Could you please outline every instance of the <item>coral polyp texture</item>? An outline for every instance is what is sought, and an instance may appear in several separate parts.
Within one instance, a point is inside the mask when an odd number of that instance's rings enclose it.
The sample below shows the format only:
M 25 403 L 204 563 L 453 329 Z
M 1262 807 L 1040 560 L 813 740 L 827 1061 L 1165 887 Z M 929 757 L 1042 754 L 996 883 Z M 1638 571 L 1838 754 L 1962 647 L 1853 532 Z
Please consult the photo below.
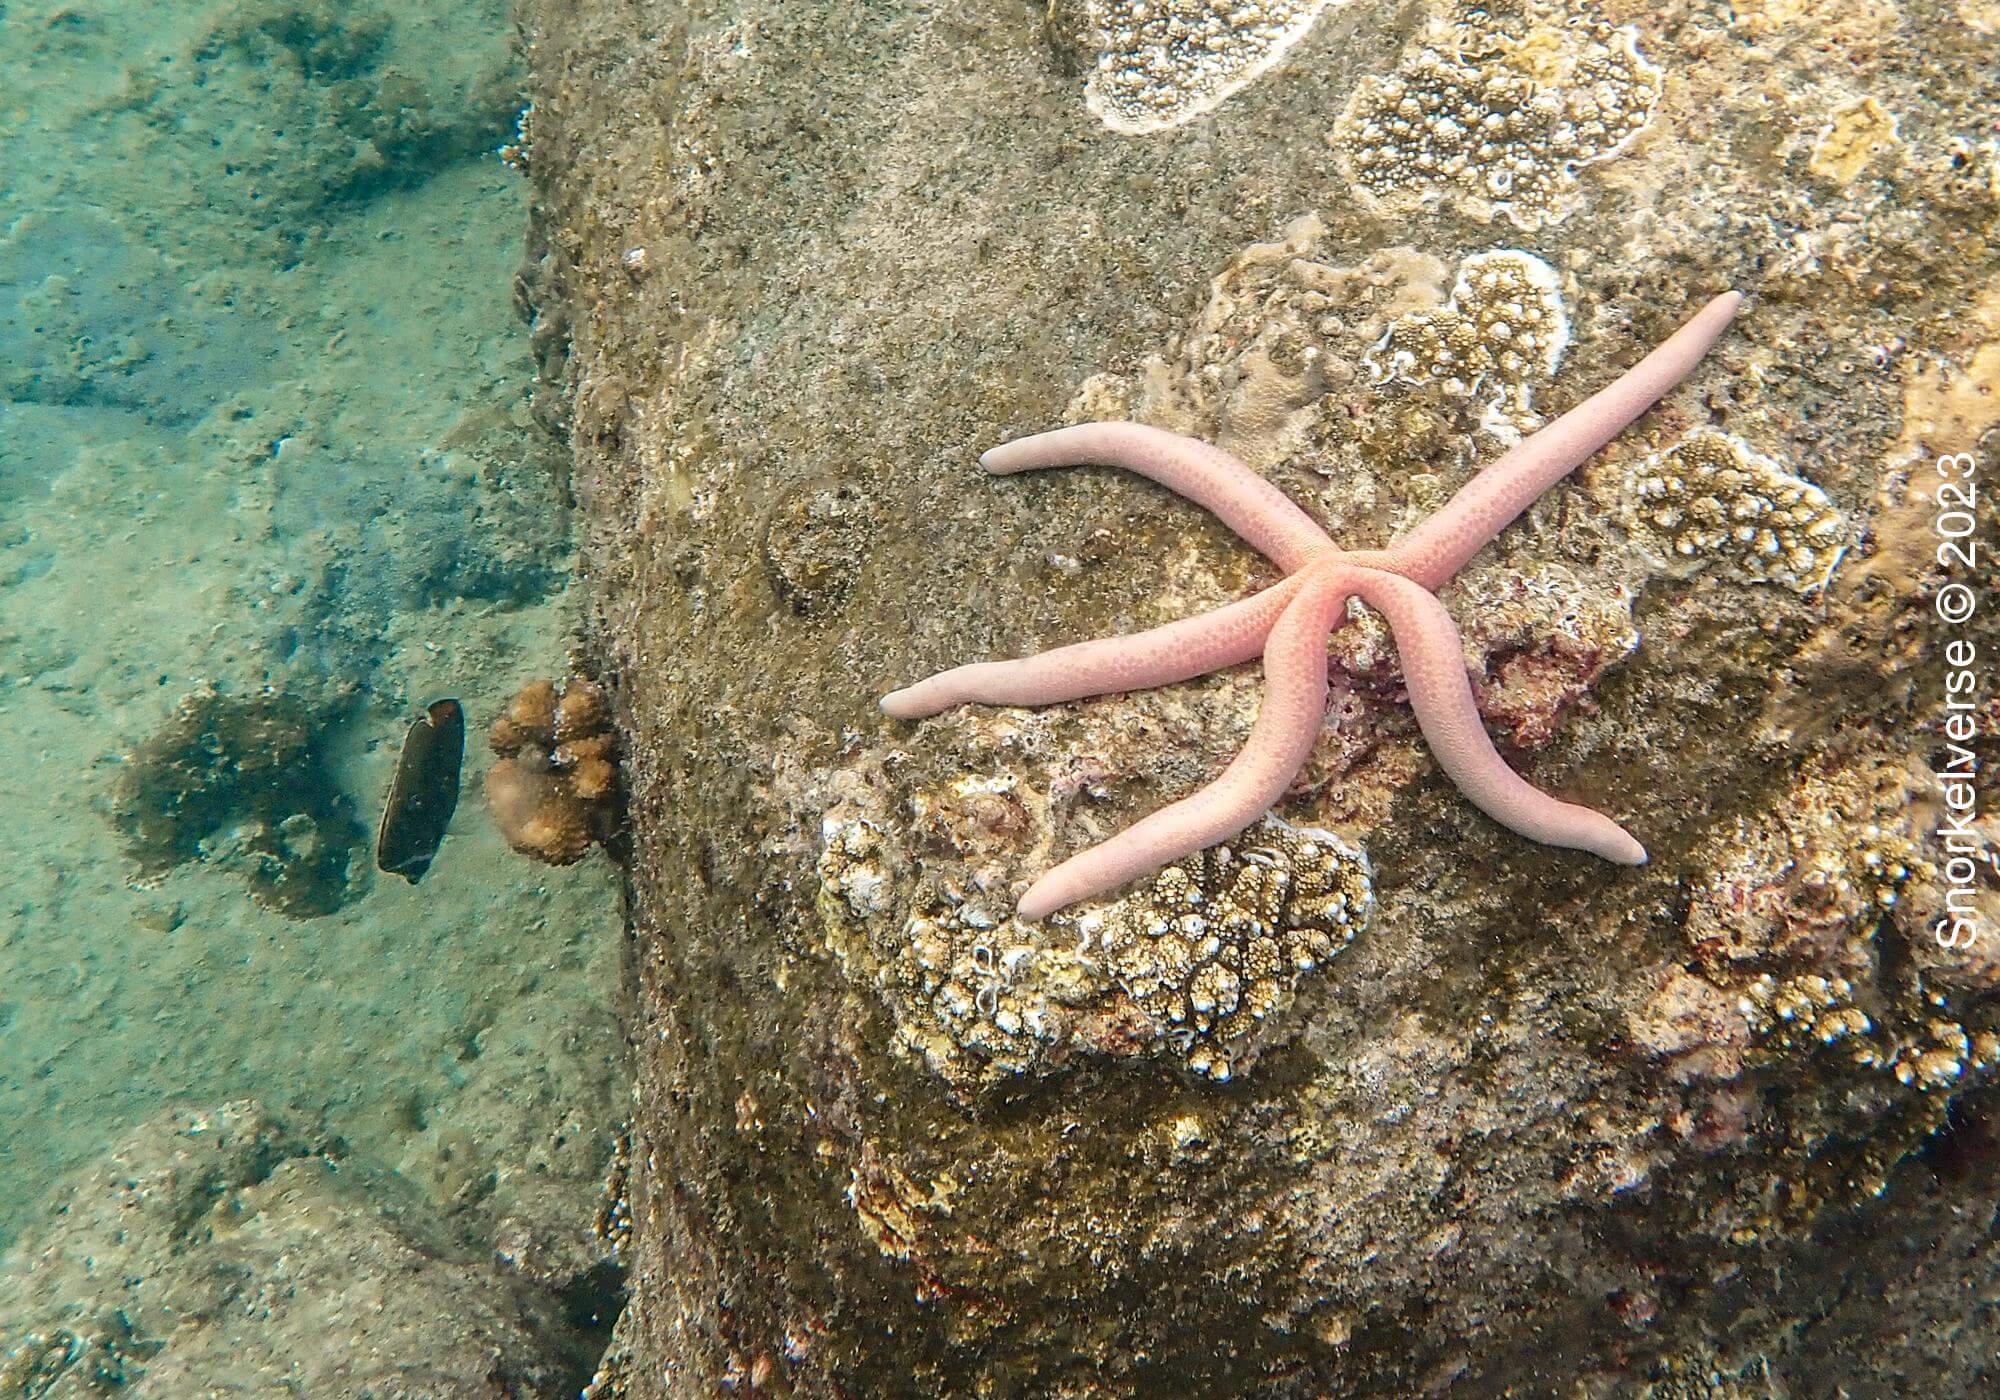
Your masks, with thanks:
M 490 728 L 489 741 L 497 758 L 484 779 L 485 796 L 498 829 L 514 850 L 554 865 L 574 864 L 615 830 L 617 790 L 616 748 L 609 706 L 599 686 L 585 679 L 571 679 L 560 690 L 548 680 L 533 681 L 516 694 Z
M 1570 212 L 1579 169 L 1623 152 L 1650 121 L 1661 94 L 1661 72 L 1639 54 L 1636 30 L 1534 4 L 1517 16 L 1501 16 L 1495 7 L 1453 4 L 1434 17 L 1407 50 L 1395 73 L 1361 83 L 1331 137 L 1363 192 L 1382 200 L 1459 198 L 1478 217 L 1505 216 L 1522 229 L 1535 229 Z
M 1845 518 L 1818 486 L 1790 472 L 1734 435 L 1703 430 L 1644 460 L 1632 471 L 1628 487 L 1627 524 L 1642 546 L 1675 572 L 1690 573 L 1710 565 L 1737 581 L 1778 583 L 1800 591 L 1824 585 L 1838 563 L 1850 534 Z
M 1123 898 L 1094 908 L 1053 938 L 1012 920 L 978 890 L 930 875 L 884 834 L 893 824 L 872 784 L 826 818 L 819 872 L 829 947 L 851 974 L 874 985 L 892 1014 L 899 1042 L 956 1087 L 969 1089 L 1007 1076 L 1053 1069 L 1079 1054 L 1111 1059 L 1166 1057 L 1213 1081 L 1239 1075 L 1298 1028 L 1289 1011 L 1336 956 L 1366 927 L 1374 908 L 1370 865 L 1361 847 L 1335 834 L 1267 817 L 1232 842 L 1187 856 Z M 1013 786 L 968 775 L 943 789 L 916 793 L 913 803 L 933 841 L 968 857 L 977 871 L 1013 841 L 1038 834 Z
M 1139 634 L 1077 644 L 1023 660 L 963 665 L 891 693 L 880 704 L 892 718 L 922 718 L 964 704 L 1042 705 L 1182 681 L 1262 654 L 1267 695 L 1248 743 L 1214 782 L 1043 874 L 1020 899 L 1018 914 L 1031 921 L 1106 892 L 1241 831 L 1279 801 L 1309 757 L 1325 718 L 1328 695 L 1326 640 L 1356 598 L 1386 618 L 1397 644 L 1412 710 L 1441 768 L 1475 805 L 1506 827 L 1535 841 L 1579 849 L 1623 865 L 1644 863 L 1645 848 L 1607 816 L 1542 794 L 1507 767 L 1483 729 L 1456 625 L 1434 593 L 1515 518 L 1686 377 L 1725 329 L 1741 301 L 1734 292 L 1719 295 L 1633 368 L 1550 426 L 1491 463 L 1440 509 L 1383 550 L 1346 551 L 1270 483 L 1215 447 L 1137 423 L 1081 423 L 987 451 L 981 463 L 997 475 L 1095 462 L 1116 465 L 1146 476 L 1204 506 L 1289 573 L 1283 581 L 1242 602 Z
M 1538 257 L 1518 250 L 1496 250 L 1469 256 L 1462 264 L 1446 306 L 1414 311 L 1394 321 L 1369 356 L 1369 365 L 1381 380 L 1441 383 L 1450 394 L 1475 396 L 1487 405 L 1487 426 L 1502 437 L 1516 436 L 1538 423 L 1532 407 L 1533 388 L 1554 378 L 1571 335 L 1556 271 Z
M 1100 49 L 1085 85 L 1085 104 L 1110 130 L 1130 134 L 1155 132 L 1178 126 L 1212 110 L 1274 66 L 1310 29 L 1330 0 L 1083 0 L 1075 24 L 1093 34 Z
M 1332 833 L 1267 819 L 1242 841 L 1201 851 L 1169 866 L 1139 896 L 1079 925 L 1088 943 L 1094 941 L 1115 980 L 1139 1008 L 1165 1028 L 1193 1071 L 1219 1081 L 1231 1078 L 1234 1064 L 1256 1045 L 1266 1021 L 1290 1003 L 1295 982 L 1332 959 L 1365 927 L 1374 905 L 1369 865 L 1361 849 Z

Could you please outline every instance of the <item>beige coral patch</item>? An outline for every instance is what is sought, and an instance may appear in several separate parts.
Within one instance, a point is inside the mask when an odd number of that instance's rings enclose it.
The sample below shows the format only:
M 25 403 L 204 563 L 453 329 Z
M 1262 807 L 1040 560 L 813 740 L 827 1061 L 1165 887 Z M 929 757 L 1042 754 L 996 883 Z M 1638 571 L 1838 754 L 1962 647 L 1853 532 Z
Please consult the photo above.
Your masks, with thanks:
M 1173 128 L 1215 109 L 1278 63 L 1292 46 L 1305 36 L 1331 0 L 1095 0 L 1089 7 L 1102 48 L 1085 86 L 1085 105 L 1111 130 L 1128 134 L 1145 134 Z
M 1568 214 L 1580 169 L 1625 151 L 1651 119 L 1662 92 L 1662 74 L 1638 52 L 1636 31 L 1531 5 L 1525 22 L 1497 19 L 1486 7 L 1460 3 L 1443 10 L 1409 46 L 1395 73 L 1363 82 L 1328 140 L 1342 153 L 1360 191 L 1378 200 L 1432 200 L 1454 195 L 1477 217 L 1505 216 L 1522 229 L 1534 229 Z
M 1366 924 L 1374 908 L 1370 868 L 1364 852 L 1337 836 L 1268 817 L 1233 842 L 1196 853 L 1165 868 L 1149 884 L 1082 926 L 1115 979 L 1195 1072 L 1226 1081 L 1254 1052 L 1267 1018 L 1290 1002 L 1298 980 L 1334 958 Z
M 1454 394 L 1478 396 L 1489 403 L 1485 426 L 1503 438 L 1517 438 L 1540 423 L 1531 403 L 1536 385 L 1554 378 L 1571 335 L 1556 271 L 1540 258 L 1519 250 L 1504 249 L 1475 254 L 1462 263 L 1448 303 L 1440 308 L 1413 312 L 1395 320 L 1366 360 L 1379 381 L 1440 382 Z
M 1963 371 L 1954 375 L 1942 366 L 1919 368 L 1911 377 L 1905 392 L 1904 415 L 1906 432 L 1934 452 L 1969 451 L 1984 432 L 2000 421 L 2000 340 L 1977 346 Z
M 1703 430 L 1640 462 L 1628 479 L 1626 525 L 1640 544 L 1670 569 L 1685 573 L 1713 564 L 1738 581 L 1781 583 L 1802 591 L 1825 584 L 1839 560 L 1848 539 L 1847 521 L 1818 486 L 1788 471 L 1735 436 Z
M 1836 110 L 1831 121 L 1818 137 L 1809 159 L 1809 168 L 1816 174 L 1844 188 L 1849 185 L 1880 155 L 1901 145 L 1896 116 L 1870 95 Z

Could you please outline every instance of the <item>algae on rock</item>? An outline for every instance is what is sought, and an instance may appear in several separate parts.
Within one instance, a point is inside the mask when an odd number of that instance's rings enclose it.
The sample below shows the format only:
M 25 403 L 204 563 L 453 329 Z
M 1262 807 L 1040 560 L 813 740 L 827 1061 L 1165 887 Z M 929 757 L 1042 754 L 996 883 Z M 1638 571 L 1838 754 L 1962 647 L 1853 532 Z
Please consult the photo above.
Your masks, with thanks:
M 572 435 L 599 673 L 619 687 L 633 826 L 641 1081 L 630 1162 L 632 1301 L 599 1393 L 1337 1396 L 1752 1392 L 1906 1391 L 1966 1384 L 1968 1336 L 1991 1353 L 1993 1321 L 1958 1315 L 1961 1287 L 2000 1287 L 2000 1255 L 1954 1222 L 1993 1211 L 1990 1130 L 2000 951 L 1938 949 L 1935 781 L 1945 681 L 1926 531 L 1935 453 L 1994 450 L 2000 329 L 2000 156 L 1991 139 L 2000 41 L 1944 5 L 1488 6 L 1496 37 L 1430 68 L 1503 104 L 1552 76 L 1563 100 L 1509 130 L 1538 204 L 1507 231 L 1569 343 L 1522 365 L 1546 419 L 1608 382 L 1713 291 L 1737 286 L 1749 307 L 1703 370 L 1490 548 L 1445 601 L 1468 629 L 1480 700 L 1532 780 L 1614 811 L 1656 854 L 1633 872 L 1528 844 L 1485 821 L 1444 784 L 1400 713 L 1394 649 L 1363 619 L 1338 634 L 1328 732 L 1278 817 L 1366 850 L 1376 912 L 1247 1070 L 1217 1085 L 1167 1055 L 1115 1054 L 1126 1020 L 1080 926 L 1014 921 L 1012 900 L 1039 869 L 1205 780 L 1243 737 L 1256 696 L 1249 674 L 1034 711 L 961 711 L 908 727 L 875 712 L 879 693 L 943 663 L 1134 629 L 1237 598 L 1269 574 L 1211 520 L 1141 481 L 1089 469 L 996 482 L 976 468 L 983 447 L 1076 416 L 1134 413 L 1236 450 L 1356 548 L 1386 542 L 1497 452 L 1490 387 L 1463 373 L 1381 378 L 1367 358 L 1392 325 L 1446 326 L 1449 270 L 1493 250 L 1496 209 L 1451 171 L 1355 197 L 1356 146 L 1326 139 L 1337 114 L 1374 114 L 1393 76 L 1465 7 L 1362 2 L 1327 7 L 1271 70 L 1192 123 L 1142 136 L 1106 131 L 1031 6 L 527 1 L 538 227 L 526 280 Z M 1656 571 L 1626 483 L 1704 432 L 1779 464 L 1809 559 L 1785 570 Z M 1834 190 L 1812 155 L 1863 88 L 1895 122 Z M 1080 991 L 1090 1031 L 1029 1044 L 1021 997 L 1068 1009 Z M 1895 1279 L 1894 1318 L 1826 1299 Z M 1960 1261 L 1896 1273 L 1906 1239 Z

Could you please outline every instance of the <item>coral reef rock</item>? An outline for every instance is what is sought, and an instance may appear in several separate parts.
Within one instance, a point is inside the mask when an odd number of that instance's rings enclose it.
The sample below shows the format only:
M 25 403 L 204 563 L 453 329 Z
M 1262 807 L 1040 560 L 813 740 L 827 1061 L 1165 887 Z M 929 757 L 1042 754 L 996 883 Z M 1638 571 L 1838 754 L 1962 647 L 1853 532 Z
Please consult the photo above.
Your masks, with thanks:
M 235 0 L 218 8 L 210 25 L 191 45 L 130 73 L 121 102 L 168 138 L 155 147 L 200 189 L 209 205 L 239 219 L 245 235 L 261 242 L 294 242 L 312 233 L 339 205 L 356 203 L 415 184 L 453 157 L 499 145 L 518 111 L 517 76 L 502 65 L 482 68 L 457 83 L 399 60 L 396 26 L 424 23 L 418 18 L 391 19 L 393 10 L 326 0 Z M 207 139 L 182 144 L 170 139 L 190 128 L 202 129 Z
M 551 390 L 568 404 L 593 674 L 617 678 L 637 996 L 625 1311 L 599 1391 L 629 1395 L 1260 1397 L 1978 1394 L 1991 1387 L 1999 1201 L 2000 903 L 1988 812 L 1958 835 L 1949 743 L 1993 765 L 1991 671 L 1971 712 L 1951 708 L 1952 641 L 2000 657 L 2000 608 L 1941 626 L 1940 585 L 1982 581 L 1936 553 L 1942 454 L 1973 453 L 1981 473 L 1970 538 L 1991 539 L 2000 363 L 2000 40 L 1955 6 L 1797 0 L 1345 4 L 1327 8 L 1281 63 L 1210 116 L 1142 137 L 1111 130 L 1077 98 L 1096 50 L 1042 4 L 800 6 L 793 0 L 523 0 L 538 222 L 527 279 Z M 1613 813 L 1652 853 L 1632 869 L 1520 841 L 1461 800 L 1414 731 L 1393 642 L 1362 608 L 1333 636 L 1327 720 L 1276 821 L 1110 898 L 1023 922 L 1016 901 L 1038 873 L 1212 779 L 1256 719 L 1258 668 L 1031 710 L 973 705 L 910 725 L 879 713 L 883 692 L 942 666 L 1154 627 L 1274 583 L 1274 569 L 1198 508 L 1132 473 L 1089 467 L 991 477 L 982 450 L 1072 420 L 1128 417 L 1222 445 L 1355 550 L 1387 545 L 1495 460 L 1515 413 L 1551 419 L 1585 400 L 1726 287 L 1743 311 L 1700 369 L 1513 524 L 1443 590 L 1483 712 L 1525 778 Z M 1627 485 L 1692 441 L 1720 511 L 1692 556 L 1643 535 Z M 1933 932 L 1957 908 L 1984 932 L 1949 948 Z
M 615 738 L 608 703 L 600 688 L 588 680 L 572 679 L 560 691 L 549 681 L 533 681 L 516 694 L 490 728 L 489 741 L 497 759 L 484 778 L 485 799 L 496 824 L 513 850 L 554 865 L 571 865 L 616 830 L 618 781 Z
M 615 1125 L 626 1106 L 622 1096 L 629 1078 L 615 1006 L 584 1011 L 546 994 L 527 997 L 499 1021 L 480 1030 L 460 1053 L 463 1087 L 436 1109 L 424 1113 L 421 1134 L 396 1166 L 403 1176 L 426 1186 L 467 1234 L 523 1276 L 578 1301 L 616 1290 L 615 1239 L 602 1238 L 592 1224 L 617 1156 Z
M 574 1394 L 590 1371 L 593 1354 L 553 1297 L 483 1261 L 397 1178 L 343 1159 L 273 1119 L 253 1102 L 167 1113 L 145 1126 L 70 1183 L 0 1264 L 0 1395 L 72 1400 L 115 1393 L 141 1400 L 208 1394 L 420 1395 L 441 1400 Z

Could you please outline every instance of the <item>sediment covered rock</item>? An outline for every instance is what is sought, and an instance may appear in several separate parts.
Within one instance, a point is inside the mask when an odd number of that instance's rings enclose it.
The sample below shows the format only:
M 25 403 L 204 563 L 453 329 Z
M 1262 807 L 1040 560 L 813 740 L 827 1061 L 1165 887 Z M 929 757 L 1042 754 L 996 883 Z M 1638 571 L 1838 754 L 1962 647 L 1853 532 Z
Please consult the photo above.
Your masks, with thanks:
M 392 1176 L 334 1156 L 336 1147 L 292 1130 L 249 1101 L 209 1109 L 173 1111 L 148 1124 L 71 1182 L 0 1263 L 0 1394 L 63 1400 L 113 1394 L 164 1399 L 202 1394 L 541 1398 L 574 1393 L 593 1364 L 586 1343 L 552 1295 L 478 1257 L 415 1192 Z

